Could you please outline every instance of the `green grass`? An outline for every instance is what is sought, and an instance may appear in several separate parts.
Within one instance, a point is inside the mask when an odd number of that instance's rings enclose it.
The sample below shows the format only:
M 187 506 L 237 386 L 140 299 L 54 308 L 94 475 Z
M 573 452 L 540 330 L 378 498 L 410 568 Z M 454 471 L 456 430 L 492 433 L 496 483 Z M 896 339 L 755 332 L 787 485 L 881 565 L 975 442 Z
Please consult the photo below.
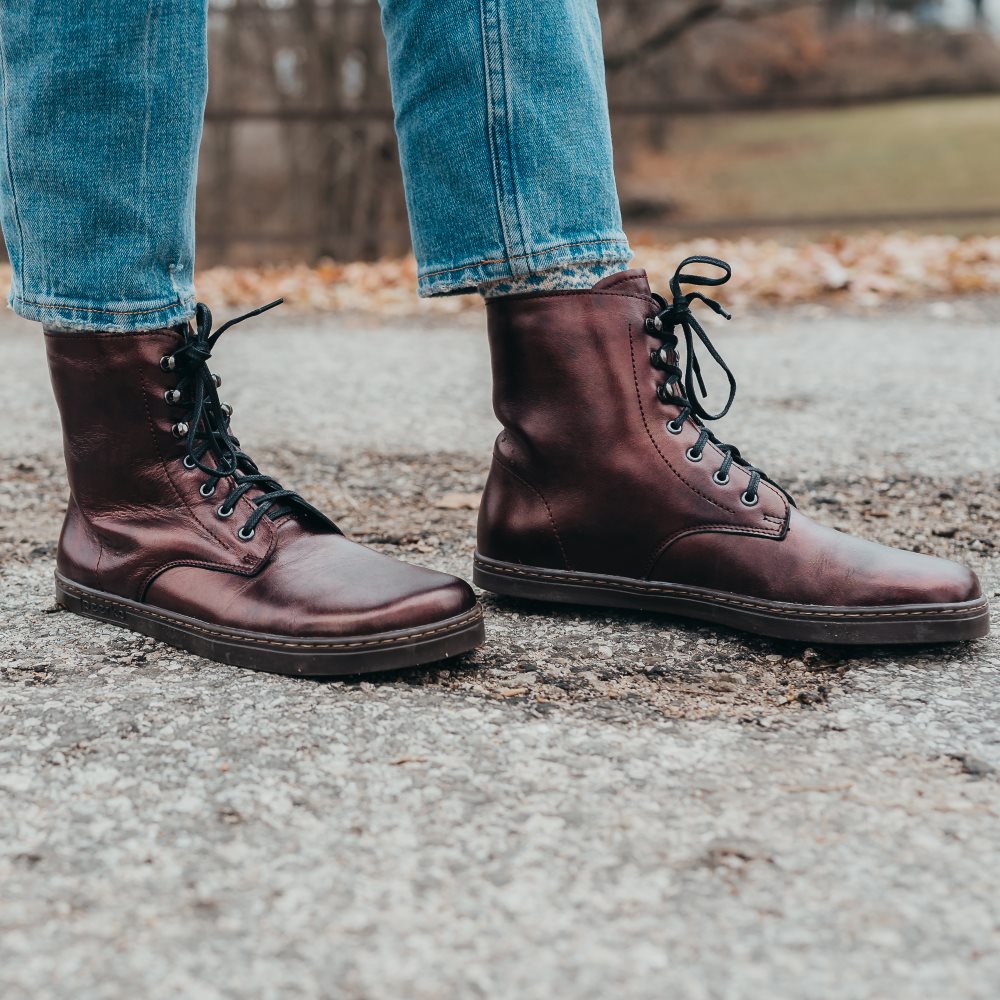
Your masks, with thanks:
M 966 220 L 945 228 L 956 230 L 996 229 L 1000 223 L 1000 97 L 932 99 L 840 109 L 804 111 L 751 112 L 680 119 L 673 123 L 665 151 L 641 155 L 625 176 L 625 191 L 668 193 L 678 201 L 678 220 L 687 223 L 756 219 L 772 222 L 818 217 L 833 219 L 873 215 L 992 211 L 997 217 L 981 226 Z

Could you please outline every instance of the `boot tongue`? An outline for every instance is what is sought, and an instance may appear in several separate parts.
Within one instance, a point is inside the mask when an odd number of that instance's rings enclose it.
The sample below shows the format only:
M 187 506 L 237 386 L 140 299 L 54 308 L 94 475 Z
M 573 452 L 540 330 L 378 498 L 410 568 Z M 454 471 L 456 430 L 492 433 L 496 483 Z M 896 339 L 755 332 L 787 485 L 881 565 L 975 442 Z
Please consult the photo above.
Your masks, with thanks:
M 632 269 L 608 275 L 593 285 L 592 291 L 613 289 L 618 292 L 649 297 L 651 293 L 646 271 L 642 269 Z

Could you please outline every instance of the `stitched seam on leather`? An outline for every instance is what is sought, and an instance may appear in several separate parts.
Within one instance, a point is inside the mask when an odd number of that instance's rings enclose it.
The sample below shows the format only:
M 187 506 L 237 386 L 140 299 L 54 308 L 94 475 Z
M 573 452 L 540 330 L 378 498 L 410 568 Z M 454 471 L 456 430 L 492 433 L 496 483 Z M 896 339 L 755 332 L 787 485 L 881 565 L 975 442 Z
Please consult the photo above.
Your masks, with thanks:
M 120 606 L 141 615 L 159 619 L 174 625 L 179 628 L 237 642 L 243 645 L 268 645 L 289 648 L 316 649 L 337 649 L 370 646 L 389 646 L 437 634 L 453 631 L 466 624 L 482 618 L 481 608 L 473 608 L 464 617 L 449 625 L 426 631 L 414 631 L 388 639 L 326 643 L 311 643 L 259 638 L 248 638 L 209 628 L 191 625 L 166 615 L 159 614 L 146 608 L 133 608 L 110 595 L 99 593 L 96 598 L 103 602 Z M 63 580 L 63 589 L 83 599 L 92 599 L 94 595 L 86 593 Z
M 145 578 L 142 586 L 139 590 L 139 600 L 144 601 L 149 588 L 161 574 L 172 568 L 187 566 L 221 571 L 245 577 L 253 577 L 259 570 L 259 566 L 247 567 L 242 570 L 238 567 L 226 564 L 199 560 L 181 560 L 172 561 L 156 567 Z
M 648 437 L 661 459 L 681 482 L 692 491 L 714 506 L 731 514 L 738 515 L 740 512 L 714 500 L 689 482 L 674 466 L 663 452 L 652 434 L 642 401 L 641 391 L 638 380 L 634 346 L 632 339 L 632 325 L 630 321 L 628 325 L 630 352 L 635 391 L 642 421 Z M 750 532 L 755 529 L 746 529 Z
M 199 521 L 190 504 L 177 487 L 171 475 L 159 444 L 155 426 L 148 403 L 148 386 L 145 377 L 140 374 L 140 384 L 143 391 L 142 398 L 153 443 L 167 479 L 176 496 L 187 510 L 193 527 L 205 538 L 214 543 L 220 545 L 236 558 L 238 553 L 223 537 L 214 535 Z M 137 592 L 137 598 L 141 600 L 152 581 L 156 576 L 171 564 L 160 566 L 151 571 L 144 579 L 143 585 Z M 256 561 L 256 568 L 260 566 L 270 554 L 274 543 L 273 535 L 267 552 Z M 220 564 L 206 564 L 211 566 Z
M 684 538 L 703 533 L 728 533 L 750 537 L 760 537 L 771 540 L 780 541 L 783 537 L 759 529 L 745 528 L 727 523 L 700 525 L 695 528 L 682 529 L 670 536 L 663 542 L 647 565 L 643 576 L 648 577 L 655 567 L 659 560 L 671 546 Z
M 191 516 L 194 525 L 203 536 L 209 540 L 222 545 L 222 547 L 235 554 L 236 550 L 222 537 L 215 536 L 198 520 L 189 502 L 178 488 L 172 477 L 158 440 L 155 426 L 148 403 L 148 387 L 144 377 L 140 375 L 140 380 L 143 390 L 143 404 L 154 445 L 166 478 L 175 494 Z
M 543 494 L 534 486 L 516 472 L 495 452 L 494 457 L 497 463 L 516 479 L 535 493 L 542 502 L 546 510 L 554 536 L 562 556 L 566 570 L 572 569 L 567 557 L 551 508 Z
M 100 573 L 101 564 L 104 554 L 104 547 L 103 542 L 93 531 L 94 536 L 98 546 L 98 555 L 94 572 L 95 579 L 99 584 L 103 584 Z M 89 525 L 84 522 L 85 530 L 90 531 Z M 81 513 L 81 520 L 83 520 Z
M 816 609 L 778 608 L 773 605 L 737 599 L 713 593 L 708 594 L 678 585 L 659 585 L 639 580 L 624 583 L 570 574 L 558 575 L 537 571 L 510 568 L 486 563 L 477 556 L 477 561 L 484 570 L 517 577 L 530 577 L 556 582 L 579 583 L 615 590 L 638 590 L 661 594 L 702 599 L 712 603 L 729 604 L 772 613 L 814 617 L 924 617 L 951 614 L 974 613 L 989 606 L 985 599 L 979 604 L 961 608 L 944 608 L 927 611 L 902 611 L 890 612 L 876 611 L 832 612 Z

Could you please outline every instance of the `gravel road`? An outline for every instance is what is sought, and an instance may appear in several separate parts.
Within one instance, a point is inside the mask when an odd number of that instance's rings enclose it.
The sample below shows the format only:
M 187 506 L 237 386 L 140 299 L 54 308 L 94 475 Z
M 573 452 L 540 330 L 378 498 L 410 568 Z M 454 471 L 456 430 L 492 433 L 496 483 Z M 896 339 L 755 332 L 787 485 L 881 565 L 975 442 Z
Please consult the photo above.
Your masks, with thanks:
M 990 998 L 1000 995 L 1000 651 L 998 639 L 940 648 L 852 650 L 767 642 L 660 618 L 487 600 L 489 646 L 468 658 L 394 678 L 324 684 L 231 670 L 54 609 L 51 563 L 65 496 L 57 430 L 38 332 L 5 314 L 0 320 L 0 395 L 9 427 L 0 448 L 0 989 L 3 999 L 318 998 L 365 1000 L 591 998 L 829 1000 Z M 1000 607 L 1000 344 L 996 301 L 969 307 L 847 317 L 809 310 L 753 317 L 716 338 L 740 381 L 735 417 L 722 430 L 824 522 L 972 563 Z M 294 315 L 233 330 L 216 351 L 242 441 L 266 465 L 331 511 L 352 535 L 390 553 L 468 575 L 476 509 L 494 434 L 484 338 L 468 317 L 442 327 Z

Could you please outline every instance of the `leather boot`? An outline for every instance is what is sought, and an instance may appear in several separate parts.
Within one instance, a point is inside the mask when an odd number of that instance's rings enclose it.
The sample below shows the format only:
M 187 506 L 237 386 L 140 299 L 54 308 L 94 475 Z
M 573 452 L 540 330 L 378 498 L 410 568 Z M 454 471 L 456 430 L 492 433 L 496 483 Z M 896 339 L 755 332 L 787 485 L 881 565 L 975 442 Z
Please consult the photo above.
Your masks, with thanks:
M 214 660 L 277 673 L 329 676 L 408 667 L 469 651 L 484 640 L 482 613 L 470 587 L 458 578 L 407 565 L 348 540 L 324 514 L 257 468 L 230 431 L 231 407 L 219 400 L 220 379 L 206 365 L 219 336 L 238 318 L 212 334 L 210 310 L 199 304 L 195 325 L 137 333 L 45 332 L 51 376 L 62 419 L 70 498 L 58 549 L 56 581 L 57 601 L 70 611 L 136 631 Z
M 651 294 L 644 271 L 629 271 L 602 280 L 590 290 L 503 297 L 487 304 L 496 414 L 502 425 L 480 511 L 474 581 L 488 591 L 523 598 L 669 612 L 779 638 L 833 643 L 918 643 L 969 639 L 989 633 L 989 610 L 974 573 L 956 563 L 863 541 L 817 524 L 798 511 L 791 496 L 705 427 L 731 406 L 736 382 L 691 312 L 695 299 L 726 315 L 720 306 L 696 290 L 683 294 L 681 285 L 723 284 L 730 276 L 729 266 L 712 258 L 689 258 L 671 280 L 672 302 Z M 720 414 L 708 412 L 695 345 L 701 343 L 730 380 L 729 401 Z M 696 262 L 722 268 L 720 277 L 685 274 L 682 268 Z M 685 341 L 683 369 L 678 352 L 681 332 Z

